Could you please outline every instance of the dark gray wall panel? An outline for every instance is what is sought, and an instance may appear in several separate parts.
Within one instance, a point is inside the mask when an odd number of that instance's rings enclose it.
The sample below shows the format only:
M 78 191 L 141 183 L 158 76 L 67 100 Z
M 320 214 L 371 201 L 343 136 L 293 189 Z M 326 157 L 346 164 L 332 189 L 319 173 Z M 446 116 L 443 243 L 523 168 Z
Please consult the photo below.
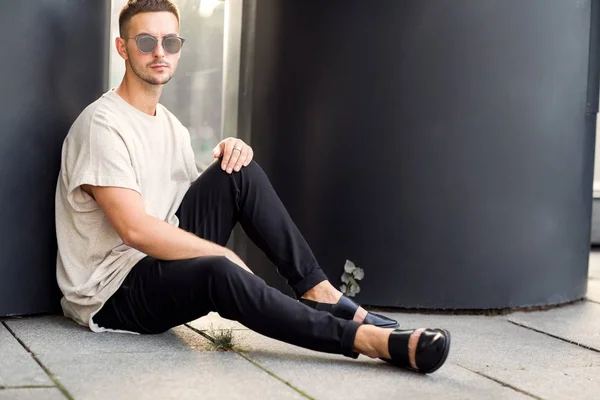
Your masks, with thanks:
M 109 0 L 25 0 L 0 2 L 0 34 L 4 56 L 0 66 L 2 85 L 0 92 L 0 230 L 0 316 L 55 311 L 59 309 L 59 292 L 56 283 L 56 244 L 54 218 L 54 197 L 60 162 L 61 144 L 71 124 L 84 107 L 96 99 L 106 87 L 107 67 Z
M 358 300 L 371 305 L 438 308 L 496 308 L 559 303 L 583 297 L 586 291 L 591 212 L 594 136 L 598 88 L 597 46 L 591 40 L 592 1 L 532 0 L 477 0 L 297 1 L 257 0 L 251 69 L 253 73 L 252 117 L 248 127 L 256 155 L 332 281 L 337 284 L 346 258 L 366 270 Z M 253 247 L 247 253 L 252 267 L 267 275 L 268 282 L 282 285 Z

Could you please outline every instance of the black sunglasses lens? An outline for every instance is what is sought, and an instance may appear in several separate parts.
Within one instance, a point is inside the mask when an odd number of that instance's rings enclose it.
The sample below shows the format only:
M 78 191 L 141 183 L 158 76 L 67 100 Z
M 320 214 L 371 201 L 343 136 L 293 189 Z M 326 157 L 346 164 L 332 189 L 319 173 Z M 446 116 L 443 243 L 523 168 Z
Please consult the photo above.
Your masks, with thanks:
M 163 39 L 163 47 L 166 52 L 170 54 L 175 54 L 177 53 L 181 50 L 182 46 L 182 41 L 180 38 L 176 37 L 168 37 Z
M 153 51 L 156 45 L 157 41 L 154 37 L 150 36 L 142 36 L 137 38 L 137 43 L 139 50 L 143 53 L 149 53 Z

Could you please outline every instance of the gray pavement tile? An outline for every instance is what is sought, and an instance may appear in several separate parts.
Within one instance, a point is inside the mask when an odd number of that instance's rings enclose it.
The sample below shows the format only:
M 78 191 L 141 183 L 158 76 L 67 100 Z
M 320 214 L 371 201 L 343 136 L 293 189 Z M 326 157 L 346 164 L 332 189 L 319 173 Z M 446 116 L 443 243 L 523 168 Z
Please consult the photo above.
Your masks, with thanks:
M 1 351 L 0 364 L 0 386 L 42 386 L 53 385 L 53 383 L 43 370 L 31 356 L 4 326 L 0 323 L 0 347 Z
M 244 330 L 248 328 L 236 321 L 229 320 L 221 317 L 218 313 L 213 312 L 209 313 L 209 314 L 194 321 L 190 322 L 190 325 L 199 330 L 206 331 L 206 330 L 215 329 L 215 330 L 222 329 Z
M 589 273 L 588 288 L 586 296 L 587 299 L 596 302 L 600 303 L 600 251 L 594 251 L 590 253 L 589 269 Z
M 446 364 L 434 374 L 424 375 L 411 372 L 395 367 L 376 359 L 360 356 L 357 361 L 338 355 L 321 353 L 301 348 L 270 339 L 251 331 L 241 331 L 234 333 L 244 349 L 242 353 L 262 366 L 316 399 L 373 399 L 396 398 L 429 399 L 433 398 L 454 399 L 528 399 L 528 396 L 455 365 Z
M 6 323 L 34 354 L 62 353 L 79 354 L 113 353 L 118 352 L 163 352 L 186 351 L 196 348 L 202 348 L 205 344 L 204 339 L 198 334 L 183 326 L 177 327 L 159 335 L 142 335 L 110 332 L 96 333 L 64 317 L 58 316 L 46 316 L 7 320 Z
M 477 316 L 426 315 L 406 314 L 387 314 L 398 320 L 402 326 L 412 327 L 423 326 L 448 328 L 452 332 L 453 344 L 448 361 L 452 362 L 494 378 L 526 392 L 544 398 L 549 391 L 545 381 L 544 373 L 552 377 L 557 397 L 568 396 L 574 390 L 573 386 L 586 377 L 583 372 L 562 374 L 566 371 L 590 370 L 600 367 L 600 354 L 543 334 L 512 324 L 508 320 L 514 315 L 493 317 Z M 553 314 L 555 310 L 527 313 L 542 320 L 556 318 Z M 587 390 L 588 385 L 580 388 L 582 393 L 598 393 Z
M 55 388 L 29 388 L 25 389 L 8 389 L 0 390 L 0 400 L 65 400 L 65 398 L 59 390 Z
M 542 312 L 522 312 L 514 313 L 509 316 L 509 320 L 540 331 L 571 341 L 593 348 L 600 351 L 600 304 L 591 302 L 581 302 L 575 304 L 554 309 Z
M 544 368 L 528 368 L 518 371 L 505 371 L 501 370 L 489 371 L 486 374 L 502 381 L 510 383 L 528 392 L 533 393 L 542 398 L 556 400 L 570 400 L 574 399 L 581 400 L 597 400 L 600 396 L 600 367 L 581 367 L 558 370 L 552 370 Z
M 600 251 L 595 250 L 597 251 L 593 251 L 590 253 L 589 264 L 589 272 L 588 274 L 590 278 L 600 280 Z
M 586 296 L 587 299 L 595 302 L 600 303 L 600 279 L 592 279 L 588 280 L 588 288 Z
M 176 352 L 151 353 L 81 354 L 74 355 L 53 353 L 40 356 L 43 361 L 72 396 L 76 399 L 109 399 L 113 400 L 124 399 L 303 399 L 303 397 L 291 388 L 238 355 L 230 352 Z

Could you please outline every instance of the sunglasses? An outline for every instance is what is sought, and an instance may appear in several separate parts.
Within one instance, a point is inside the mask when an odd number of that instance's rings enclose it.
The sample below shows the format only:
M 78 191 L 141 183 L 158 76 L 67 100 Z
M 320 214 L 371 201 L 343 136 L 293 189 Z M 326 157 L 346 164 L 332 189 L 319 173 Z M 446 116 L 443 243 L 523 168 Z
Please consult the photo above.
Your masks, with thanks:
M 135 39 L 137 46 L 139 51 L 144 54 L 148 54 L 152 53 L 155 49 L 159 41 L 156 37 L 146 34 L 142 34 L 130 39 Z M 171 54 L 177 54 L 181 49 L 185 40 L 186 39 L 176 36 L 167 36 L 162 39 L 162 46 L 166 53 Z

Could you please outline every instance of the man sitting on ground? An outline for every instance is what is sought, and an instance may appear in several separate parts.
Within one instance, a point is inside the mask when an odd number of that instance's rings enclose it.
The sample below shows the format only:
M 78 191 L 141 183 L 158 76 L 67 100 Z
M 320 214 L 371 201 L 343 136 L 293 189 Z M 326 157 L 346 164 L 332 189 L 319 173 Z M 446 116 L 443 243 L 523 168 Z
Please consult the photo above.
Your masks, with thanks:
M 104 94 L 82 112 L 72 126 L 63 144 L 61 167 L 56 193 L 56 223 L 58 244 L 57 279 L 64 296 L 61 301 L 65 315 L 97 332 L 111 330 L 150 334 L 160 333 L 214 311 L 263 335 L 305 348 L 357 358 L 359 354 L 381 358 L 393 364 L 425 373 L 435 371 L 445 362 L 450 346 L 450 334 L 444 329 L 397 329 L 397 322 L 383 316 L 367 312 L 333 287 L 319 266 L 310 248 L 291 219 L 259 165 L 253 159 L 253 150 L 240 139 L 224 139 L 213 152 L 217 161 L 199 176 L 188 131 L 159 101 L 163 87 L 175 73 L 184 39 L 179 36 L 179 12 L 170 0 L 130 0 L 119 15 L 120 37 L 116 38 L 116 49 L 125 62 L 126 71 L 120 86 Z M 300 301 L 288 297 L 255 276 L 240 258 L 225 246 L 234 226 L 238 221 L 251 239 L 262 249 L 286 279 Z

